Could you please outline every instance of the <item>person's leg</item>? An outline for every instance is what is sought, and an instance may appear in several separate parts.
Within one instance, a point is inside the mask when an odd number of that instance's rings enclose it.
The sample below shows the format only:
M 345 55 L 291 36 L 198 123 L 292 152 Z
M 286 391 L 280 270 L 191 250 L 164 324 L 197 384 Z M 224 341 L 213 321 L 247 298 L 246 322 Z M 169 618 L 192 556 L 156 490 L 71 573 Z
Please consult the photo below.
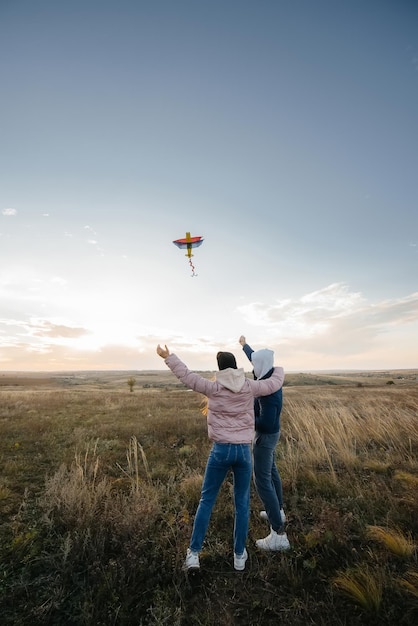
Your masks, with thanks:
M 248 534 L 250 506 L 250 491 L 252 471 L 251 444 L 235 444 L 236 452 L 236 459 L 232 467 L 234 479 L 234 497 L 235 511 L 234 534 L 234 551 L 236 555 L 243 555 Z
M 202 487 L 200 503 L 196 512 L 190 544 L 190 549 L 194 552 L 199 552 L 202 548 L 203 543 L 209 523 L 213 507 L 223 481 L 229 469 L 229 463 L 226 458 L 228 454 L 228 444 L 220 444 L 214 443 L 207 462 L 204 479 Z
M 273 486 L 275 490 L 279 503 L 280 509 L 283 509 L 283 491 L 281 478 L 276 462 L 276 455 L 274 450 L 273 452 L 272 469 L 271 474 Z
M 264 505 L 270 523 L 273 530 L 279 533 L 283 532 L 283 524 L 280 511 L 282 505 L 277 492 L 277 476 L 280 482 L 281 489 L 281 481 L 275 465 L 275 450 L 280 433 L 268 434 L 257 433 L 253 445 L 254 471 L 254 479 L 257 492 Z M 277 474 L 273 473 L 275 467 Z

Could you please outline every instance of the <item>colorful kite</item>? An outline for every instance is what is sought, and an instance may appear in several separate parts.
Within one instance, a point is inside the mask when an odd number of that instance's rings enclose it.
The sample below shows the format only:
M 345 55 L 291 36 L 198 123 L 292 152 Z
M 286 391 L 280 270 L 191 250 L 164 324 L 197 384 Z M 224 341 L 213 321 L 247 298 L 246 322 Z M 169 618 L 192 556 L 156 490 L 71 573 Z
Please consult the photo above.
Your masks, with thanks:
M 202 244 L 204 240 L 201 236 L 191 237 L 188 231 L 185 238 L 178 239 L 173 241 L 176 246 L 181 249 L 187 249 L 187 252 L 185 256 L 189 258 L 189 264 L 192 270 L 192 277 L 197 276 L 195 272 L 195 268 L 192 262 L 191 257 L 193 256 L 192 252 L 192 248 L 198 247 Z

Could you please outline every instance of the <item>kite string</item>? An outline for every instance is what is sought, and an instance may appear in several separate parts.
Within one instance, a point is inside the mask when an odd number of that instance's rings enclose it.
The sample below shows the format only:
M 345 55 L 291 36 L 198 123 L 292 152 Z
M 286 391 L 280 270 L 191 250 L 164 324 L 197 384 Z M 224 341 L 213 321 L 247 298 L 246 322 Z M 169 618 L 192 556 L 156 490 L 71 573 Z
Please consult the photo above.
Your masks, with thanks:
M 190 257 L 189 259 L 189 265 L 191 266 L 192 270 L 192 277 L 197 276 L 197 274 L 195 272 L 195 266 L 194 266 L 192 261 Z

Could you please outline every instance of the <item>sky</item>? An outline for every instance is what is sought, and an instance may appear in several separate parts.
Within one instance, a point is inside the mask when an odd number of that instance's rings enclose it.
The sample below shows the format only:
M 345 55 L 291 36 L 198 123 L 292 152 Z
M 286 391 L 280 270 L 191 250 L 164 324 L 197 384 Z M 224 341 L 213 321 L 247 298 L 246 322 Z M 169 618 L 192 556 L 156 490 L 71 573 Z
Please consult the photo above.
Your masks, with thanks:
M 242 333 L 253 348 L 273 348 L 276 362 L 288 371 L 418 368 L 418 2 L 412 0 L 107 0 L 0 0 L 0 371 L 153 370 L 166 368 L 156 351 L 157 343 L 165 344 L 194 370 L 216 370 L 216 351 L 229 350 L 237 356 L 238 367 L 251 368 L 237 341 Z M 184 252 L 171 243 L 188 232 L 205 240 L 192 257 L 194 272 Z

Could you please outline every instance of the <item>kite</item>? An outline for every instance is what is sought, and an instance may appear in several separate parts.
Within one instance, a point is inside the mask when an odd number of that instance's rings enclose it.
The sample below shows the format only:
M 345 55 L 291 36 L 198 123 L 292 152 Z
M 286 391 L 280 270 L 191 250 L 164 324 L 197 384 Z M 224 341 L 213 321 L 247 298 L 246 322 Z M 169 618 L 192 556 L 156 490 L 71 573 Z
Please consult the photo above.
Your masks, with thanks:
M 191 259 L 192 255 L 192 248 L 198 247 L 202 244 L 204 240 L 201 236 L 191 237 L 190 232 L 186 232 L 186 237 L 172 241 L 176 246 L 181 249 L 187 249 L 187 252 L 185 256 L 187 256 L 189 260 L 189 264 L 192 270 L 192 277 L 197 276 L 195 272 L 195 268 Z

